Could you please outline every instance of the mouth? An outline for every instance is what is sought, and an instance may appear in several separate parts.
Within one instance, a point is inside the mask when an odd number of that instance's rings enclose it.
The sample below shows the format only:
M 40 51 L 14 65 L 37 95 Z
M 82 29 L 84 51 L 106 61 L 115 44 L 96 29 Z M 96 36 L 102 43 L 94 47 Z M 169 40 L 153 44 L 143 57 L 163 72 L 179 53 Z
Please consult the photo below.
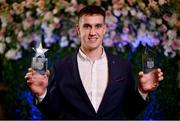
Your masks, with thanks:
M 98 38 L 87 38 L 92 42 L 96 42 Z

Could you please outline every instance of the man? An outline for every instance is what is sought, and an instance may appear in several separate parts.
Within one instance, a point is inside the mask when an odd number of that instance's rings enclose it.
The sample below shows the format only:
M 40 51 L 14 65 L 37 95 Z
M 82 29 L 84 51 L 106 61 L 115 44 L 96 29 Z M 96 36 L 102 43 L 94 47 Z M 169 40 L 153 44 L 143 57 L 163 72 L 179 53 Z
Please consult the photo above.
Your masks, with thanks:
M 125 116 L 131 119 L 137 115 L 147 104 L 146 99 L 148 93 L 156 89 L 159 85 L 159 81 L 163 80 L 163 74 L 160 69 L 156 69 L 146 75 L 142 72 L 139 73 L 139 77 L 138 88 L 135 88 L 135 82 L 133 81 L 131 69 L 130 64 L 126 61 L 122 60 L 115 56 L 110 54 L 104 50 L 102 45 L 103 37 L 106 31 L 105 18 L 105 11 L 97 6 L 88 6 L 79 11 L 79 18 L 77 27 L 77 31 L 80 39 L 81 45 L 78 51 L 60 61 L 55 64 L 54 69 L 51 80 L 49 80 L 50 83 L 48 87 L 48 81 L 49 73 L 43 75 L 39 74 L 34 70 L 30 68 L 28 72 L 25 77 L 27 79 L 27 83 L 33 93 L 35 94 L 39 101 L 38 106 L 41 111 L 45 114 L 46 118 L 53 119 L 60 119 L 58 118 L 67 119 L 123 119 Z

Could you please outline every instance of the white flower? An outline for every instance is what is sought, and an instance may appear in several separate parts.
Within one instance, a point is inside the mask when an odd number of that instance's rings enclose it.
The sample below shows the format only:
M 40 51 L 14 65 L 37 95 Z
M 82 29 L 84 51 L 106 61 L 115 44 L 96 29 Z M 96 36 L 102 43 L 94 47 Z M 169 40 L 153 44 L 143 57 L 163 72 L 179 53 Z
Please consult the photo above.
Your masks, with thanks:
M 71 0 L 71 4 L 77 4 L 77 1 L 75 0 Z
M 141 12 L 137 12 L 137 16 L 139 19 L 143 18 L 143 13 Z
M 61 40 L 60 40 L 59 44 L 61 48 L 67 47 L 69 43 L 66 36 L 62 36 Z
M 56 8 L 53 9 L 53 14 L 57 14 L 58 13 L 58 9 Z
M 77 48 L 77 45 L 74 43 L 73 42 L 70 46 L 70 47 L 75 48 Z
M 60 20 L 59 19 L 58 17 L 54 17 L 53 19 L 54 23 L 58 24 Z
M 162 19 L 160 18 L 156 20 L 156 23 L 159 25 L 163 24 L 162 23 Z
M 6 46 L 6 44 L 4 43 L 0 43 L 0 54 L 3 54 L 5 50 Z
M 176 54 L 172 49 L 172 48 L 166 45 L 164 47 L 165 50 L 164 53 L 165 56 L 173 58 L 173 56 L 174 58 Z
M 158 3 L 161 5 L 163 5 L 167 3 L 167 0 L 158 0 Z
M 0 36 L 0 42 L 4 42 L 5 40 L 4 36 Z
M 53 16 L 52 12 L 48 11 L 49 12 L 46 12 L 43 19 L 46 21 L 48 21 L 52 20 Z
M 44 28 L 45 35 L 50 36 L 51 36 L 54 29 L 55 28 L 52 24 L 48 25 L 47 24 L 45 21 L 44 24 L 43 22 L 41 26 L 42 28 L 43 30 Z
M 11 42 L 11 37 L 6 37 L 5 40 L 8 44 L 9 43 Z
M 72 15 L 74 15 L 76 10 L 73 6 L 69 6 L 71 7 L 68 7 L 64 10 L 67 12 L 71 14 Z
M 119 10 L 114 9 L 113 12 L 115 16 L 119 17 L 121 15 L 121 11 Z
M 177 33 L 176 30 L 168 30 L 167 34 L 170 41 L 171 40 L 172 40 L 176 38 L 177 37 Z
M 23 32 L 21 31 L 20 31 L 17 36 L 19 38 L 21 38 L 23 36 Z
M 135 9 L 131 9 L 130 12 L 132 16 L 136 16 L 137 13 Z
M 127 16 L 128 14 L 128 7 L 126 7 L 126 8 L 122 10 L 122 12 L 123 16 Z
M 20 51 L 17 50 L 19 49 L 10 49 L 10 50 L 6 52 L 5 57 L 10 60 L 17 60 L 21 58 L 22 56 L 22 52 Z
M 42 16 L 44 15 L 44 11 L 41 10 L 43 9 L 38 8 L 36 9 L 37 15 Z
M 155 28 L 156 26 L 156 19 L 155 18 L 151 18 L 151 20 L 149 22 L 151 26 L 151 27 Z
M 8 25 L 7 22 L 7 15 L 6 14 L 2 14 L 1 12 L 0 19 L 2 23 L 1 22 L 1 27 L 6 27 Z

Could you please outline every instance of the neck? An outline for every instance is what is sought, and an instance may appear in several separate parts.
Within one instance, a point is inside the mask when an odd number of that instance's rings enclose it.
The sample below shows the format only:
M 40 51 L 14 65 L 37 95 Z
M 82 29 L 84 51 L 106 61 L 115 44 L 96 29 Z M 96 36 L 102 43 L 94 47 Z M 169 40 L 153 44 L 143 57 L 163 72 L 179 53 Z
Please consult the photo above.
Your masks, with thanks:
M 83 53 L 93 61 L 94 61 L 100 58 L 102 54 L 103 50 L 103 49 L 104 48 L 100 47 L 96 49 L 87 49 L 80 47 L 82 48 L 80 48 Z

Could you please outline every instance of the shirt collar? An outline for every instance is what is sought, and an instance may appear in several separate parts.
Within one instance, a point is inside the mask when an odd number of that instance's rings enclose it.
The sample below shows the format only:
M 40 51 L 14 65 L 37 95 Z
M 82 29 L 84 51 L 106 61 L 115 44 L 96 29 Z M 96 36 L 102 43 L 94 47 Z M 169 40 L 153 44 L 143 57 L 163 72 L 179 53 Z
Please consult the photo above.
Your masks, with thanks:
M 87 56 L 86 55 L 79 47 L 79 52 L 78 53 L 79 57 L 83 60 L 86 60 L 91 61 L 91 59 Z M 106 57 L 106 54 L 104 48 L 102 48 L 103 50 L 102 49 L 102 54 L 100 58 L 98 60 L 102 59 Z

